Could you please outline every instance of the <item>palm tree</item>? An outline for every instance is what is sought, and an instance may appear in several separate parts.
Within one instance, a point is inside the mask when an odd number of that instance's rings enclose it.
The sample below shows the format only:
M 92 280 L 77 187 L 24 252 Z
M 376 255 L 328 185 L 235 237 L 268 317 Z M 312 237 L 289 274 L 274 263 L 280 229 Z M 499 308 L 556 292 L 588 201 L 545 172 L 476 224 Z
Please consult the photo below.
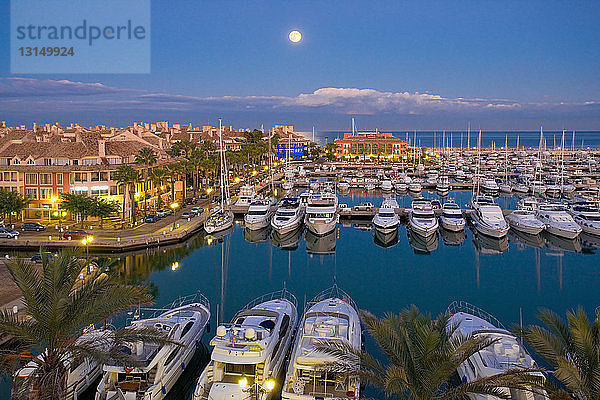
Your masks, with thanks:
M 534 325 L 528 327 L 524 330 L 523 334 L 529 345 L 554 369 L 553 374 L 565 387 L 564 391 L 558 389 L 555 394 L 562 397 L 570 397 L 581 400 L 600 399 L 600 319 L 598 315 L 591 323 L 582 307 L 579 307 L 576 312 L 571 311 L 566 314 L 566 321 L 550 310 L 543 309 L 538 317 L 546 327 Z
M 153 165 L 157 162 L 157 158 L 156 153 L 152 149 L 148 147 L 143 147 L 136 156 L 135 159 L 136 164 L 145 166 L 144 167 L 144 217 L 148 216 L 147 215 L 147 210 L 146 203 L 148 186 L 148 168 Z
M 540 384 L 539 379 L 528 374 L 532 370 L 511 370 L 492 377 L 480 378 L 475 381 L 450 383 L 459 365 L 479 351 L 491 345 L 497 341 L 484 337 L 465 337 L 455 334 L 456 326 L 448 326 L 448 316 L 442 314 L 434 321 L 429 314 L 422 314 L 414 305 L 398 314 L 389 314 L 379 319 L 369 312 L 361 311 L 361 319 L 385 356 L 386 362 L 382 363 L 367 352 L 352 350 L 347 344 L 340 344 L 333 348 L 329 345 L 317 344 L 318 350 L 336 357 L 338 361 L 334 368 L 338 371 L 359 374 L 364 382 L 382 391 L 388 396 L 407 400 L 452 399 L 464 398 L 468 394 L 487 394 L 503 398 L 510 398 L 501 388 L 512 387 L 524 390 L 531 390 L 531 384 Z M 360 365 L 360 369 L 348 369 L 348 365 Z
M 24 304 L 23 315 L 16 315 L 7 310 L 0 311 L 0 334 L 13 338 L 0 352 L 0 366 L 3 373 L 13 373 L 32 360 L 35 364 L 35 372 L 14 389 L 35 395 L 38 400 L 65 398 L 66 384 L 66 359 L 89 358 L 104 363 L 115 353 L 110 351 L 111 345 L 142 340 L 157 343 L 165 342 L 164 337 L 152 329 L 137 330 L 123 329 L 115 332 L 104 339 L 76 340 L 87 326 L 100 323 L 115 314 L 139 305 L 152 303 L 152 298 L 145 288 L 122 284 L 99 271 L 81 283 L 78 279 L 84 265 L 75 251 L 65 250 L 53 259 L 48 258 L 42 251 L 42 270 L 38 270 L 33 264 L 21 258 L 12 259 L 6 263 L 12 278 L 22 294 Z M 118 358 L 123 364 L 135 365 L 135 361 L 129 356 Z
M 124 186 L 123 195 L 123 202 L 122 225 L 124 228 L 125 214 L 126 205 L 128 194 L 130 199 L 131 209 L 130 214 L 132 222 L 135 222 L 135 184 L 140 181 L 139 173 L 134 168 L 129 165 L 124 164 L 117 169 L 115 179 L 118 184 Z
M 179 176 L 181 172 L 180 166 L 176 163 L 172 163 L 166 166 L 166 168 L 168 181 L 170 185 L 171 189 L 171 202 L 175 202 L 175 183 L 179 178 Z
M 168 173 L 165 168 L 154 168 L 150 174 L 150 179 L 152 182 L 154 187 L 157 188 L 157 203 L 156 208 L 161 210 L 162 192 L 162 187 L 164 183 L 167 179 Z

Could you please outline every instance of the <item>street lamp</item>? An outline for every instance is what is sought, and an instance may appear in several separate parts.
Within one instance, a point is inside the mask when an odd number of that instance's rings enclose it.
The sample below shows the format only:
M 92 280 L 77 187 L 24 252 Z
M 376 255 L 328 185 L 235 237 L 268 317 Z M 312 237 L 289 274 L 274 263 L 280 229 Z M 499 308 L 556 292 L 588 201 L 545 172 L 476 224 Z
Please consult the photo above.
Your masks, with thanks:
M 176 211 L 176 210 L 179 206 L 180 205 L 176 202 L 172 202 L 170 206 L 172 208 L 173 212 L 174 216 Z M 173 229 L 175 229 L 176 221 L 175 217 L 173 220 Z
M 86 270 L 88 274 L 90 273 L 89 266 L 89 245 L 94 239 L 94 237 L 92 236 L 87 236 L 81 241 L 84 246 L 86 250 Z
M 51 209 L 55 208 L 54 207 L 55 202 L 58 200 L 56 197 L 51 197 L 50 199 L 51 205 Z M 49 211 L 49 225 L 51 221 L 51 219 L 52 211 Z

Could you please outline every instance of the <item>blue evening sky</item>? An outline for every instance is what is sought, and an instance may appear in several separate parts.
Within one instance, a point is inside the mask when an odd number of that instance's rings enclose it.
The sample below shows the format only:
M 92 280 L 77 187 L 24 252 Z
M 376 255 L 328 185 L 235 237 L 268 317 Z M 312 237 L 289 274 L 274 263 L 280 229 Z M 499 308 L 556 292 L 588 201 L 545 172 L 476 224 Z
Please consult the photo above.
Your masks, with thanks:
M 581 120 L 582 115 L 589 119 L 588 128 L 598 128 L 600 81 L 600 2 L 596 1 L 347 1 L 152 1 L 151 74 L 67 74 L 11 75 L 9 59 L 9 2 L 2 0 L 0 8 L 0 78 L 23 77 L 45 80 L 66 80 L 78 82 L 99 82 L 110 87 L 139 89 L 153 93 L 190 96 L 201 98 L 227 96 L 281 96 L 294 99 L 302 93 L 311 94 L 319 88 L 368 88 L 383 93 L 428 93 L 451 99 L 507 99 L 524 106 L 518 115 L 502 112 L 494 116 L 481 117 L 481 121 L 494 120 L 495 127 L 508 118 L 544 120 L 543 104 L 593 102 L 592 109 L 573 109 L 558 111 L 566 113 L 557 123 L 567 125 Z M 332 114 L 338 115 L 361 114 L 360 103 L 340 105 L 338 96 L 336 102 L 324 108 L 296 104 L 285 111 L 291 115 L 301 114 L 305 122 Z M 395 103 L 388 107 L 369 109 L 365 115 L 384 114 L 388 121 L 394 113 L 404 127 L 408 114 L 422 115 L 435 112 L 402 108 Z M 255 112 L 277 114 L 277 105 L 258 106 L 247 101 L 243 107 L 258 107 Z M 304 36 L 300 44 L 291 44 L 286 37 L 291 29 L 299 29 Z M 11 120 L 22 114 L 16 110 L 0 118 Z M 464 113 L 464 121 L 474 118 L 471 111 L 455 110 Z M 49 114 L 59 119 L 68 114 Z M 241 113 L 239 104 L 231 109 Z M 42 111 L 41 118 L 51 111 Z

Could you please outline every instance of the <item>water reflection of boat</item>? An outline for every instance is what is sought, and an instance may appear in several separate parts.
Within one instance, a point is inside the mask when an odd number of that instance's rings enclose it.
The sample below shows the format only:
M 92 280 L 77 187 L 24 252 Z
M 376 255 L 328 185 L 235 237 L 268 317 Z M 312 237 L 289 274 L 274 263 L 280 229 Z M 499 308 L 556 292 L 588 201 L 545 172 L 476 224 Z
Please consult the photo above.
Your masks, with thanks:
M 522 232 L 514 230 L 510 230 L 509 233 L 510 238 L 517 243 L 520 243 L 528 246 L 540 248 L 544 247 L 544 240 L 540 234 L 535 235 Z
M 271 239 L 272 244 L 277 247 L 284 250 L 295 250 L 297 249 L 304 230 L 302 226 L 292 231 L 281 235 L 278 231 L 273 231 Z
M 372 227 L 371 221 L 357 221 L 352 224 L 352 227 L 360 230 L 369 231 L 373 228 Z
M 311 231 L 307 229 L 305 236 L 306 249 L 308 253 L 319 254 L 334 254 L 335 252 L 338 232 L 337 228 L 332 231 L 324 235 L 320 236 L 315 234 Z
M 579 238 L 569 239 L 564 237 L 560 237 L 553 234 L 547 232 L 543 232 L 543 237 L 545 241 L 548 248 L 558 250 L 562 250 L 576 252 L 581 252 L 582 248 L 581 244 L 578 239 Z
M 473 231 L 474 238 L 473 242 L 481 254 L 499 254 L 509 249 L 509 243 L 508 236 L 503 236 L 500 238 L 496 238 Z
M 425 237 L 407 228 L 409 242 L 415 253 L 420 254 L 428 254 L 433 251 L 437 249 L 439 244 L 439 237 L 437 232 L 433 234 Z
M 253 230 L 246 228 L 244 230 L 244 239 L 249 242 L 254 243 L 264 242 L 268 240 L 271 230 L 270 226 L 257 230 Z
M 377 229 L 374 229 L 373 232 L 374 243 L 379 246 L 385 248 L 391 247 L 397 244 L 399 240 L 399 236 L 397 228 L 393 232 L 384 233 Z
M 219 231 L 211 233 L 206 235 L 205 238 L 210 245 L 214 240 L 219 241 L 225 237 L 233 232 L 234 227 L 230 225 L 230 227 L 224 230 Z
M 588 249 L 593 249 L 600 248 L 600 237 L 595 235 L 593 235 L 583 232 L 580 236 L 582 245 L 586 247 Z
M 466 238 L 466 234 L 464 229 L 459 231 L 451 231 L 443 228 L 439 230 L 444 244 L 450 246 L 458 246 L 462 244 Z

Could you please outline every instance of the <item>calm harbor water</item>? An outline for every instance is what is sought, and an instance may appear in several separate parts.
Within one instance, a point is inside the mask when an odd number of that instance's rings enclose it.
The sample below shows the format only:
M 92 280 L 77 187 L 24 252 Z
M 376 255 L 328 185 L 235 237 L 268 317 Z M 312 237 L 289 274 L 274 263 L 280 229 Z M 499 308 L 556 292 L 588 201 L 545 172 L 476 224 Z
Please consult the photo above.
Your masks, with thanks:
M 380 316 L 387 312 L 397 312 L 411 304 L 435 315 L 443 312 L 451 301 L 461 299 L 479 306 L 496 316 L 508 327 L 519 322 L 519 310 L 522 309 L 524 324 L 534 323 L 538 307 L 547 307 L 561 314 L 580 305 L 591 315 L 600 302 L 598 291 L 600 284 L 600 238 L 587 237 L 574 243 L 547 236 L 532 238 L 510 234 L 506 242 L 478 237 L 468 229 L 463 238 L 439 234 L 434 241 L 423 243 L 409 234 L 405 226 L 399 228 L 397 237 L 384 245 L 366 223 L 342 223 L 334 234 L 319 239 L 303 231 L 277 241 L 268 231 L 249 235 L 239 223 L 226 236 L 212 238 L 200 235 L 178 246 L 121 256 L 125 263 L 119 272 L 125 281 L 150 284 L 158 305 L 168 304 L 178 296 L 200 291 L 210 299 L 213 315 L 211 326 L 214 334 L 217 312 L 221 321 L 228 321 L 234 313 L 255 297 L 285 286 L 297 296 L 300 310 L 305 302 L 335 282 L 352 296 L 359 306 Z M 381 199 L 378 193 L 353 192 L 340 198 L 340 202 L 352 205 L 367 201 L 379 206 Z M 469 201 L 470 192 L 450 194 L 462 207 Z M 513 208 L 517 199 L 500 197 L 497 202 L 504 208 Z M 397 196 L 400 206 L 410 206 L 410 196 Z M 4 383 L 0 398 L 8 398 L 8 384 Z M 424 197 L 436 198 L 436 194 L 423 192 Z M 211 339 L 209 335 L 204 338 L 205 344 Z M 367 349 L 374 345 L 368 341 Z

